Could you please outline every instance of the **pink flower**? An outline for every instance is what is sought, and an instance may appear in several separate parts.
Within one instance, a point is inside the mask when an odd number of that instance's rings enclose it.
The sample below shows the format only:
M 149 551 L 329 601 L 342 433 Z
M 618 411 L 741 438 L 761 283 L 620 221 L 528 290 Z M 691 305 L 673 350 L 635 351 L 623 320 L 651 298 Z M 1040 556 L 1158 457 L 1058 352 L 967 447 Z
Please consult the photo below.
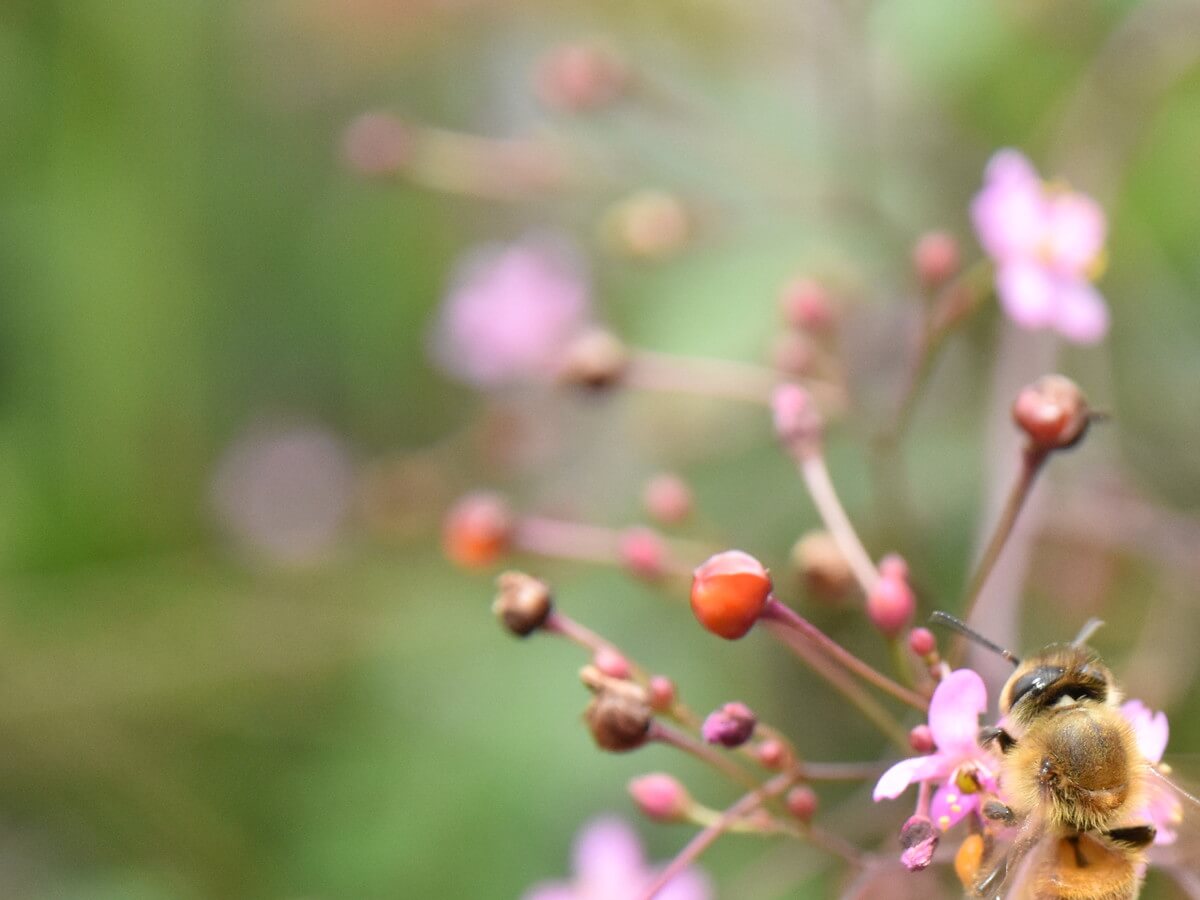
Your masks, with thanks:
M 875 801 L 897 798 L 910 784 L 921 782 L 942 782 L 934 794 L 930 810 L 932 821 L 943 830 L 947 830 L 978 807 L 980 787 L 992 793 L 997 790 L 995 761 L 978 742 L 978 717 L 987 707 L 986 688 L 980 676 L 972 670 L 960 669 L 952 672 L 941 681 L 931 699 L 928 722 L 937 749 L 933 754 L 905 759 L 895 764 L 880 777 L 873 794 Z
M 1149 764 L 1157 766 L 1161 761 L 1169 736 L 1168 720 L 1164 712 L 1153 712 L 1140 700 L 1130 700 L 1121 705 L 1121 712 L 1133 727 L 1138 748 Z M 1182 820 L 1182 804 L 1166 781 L 1151 776 L 1146 783 L 1146 802 L 1139 819 L 1153 824 L 1157 831 L 1155 844 L 1170 844 L 1176 840 L 1175 828 Z
M 574 878 L 568 882 L 550 882 L 536 885 L 523 895 L 523 900 L 627 900 L 638 895 L 650 886 L 656 874 L 655 869 L 647 865 L 637 835 L 629 825 L 617 818 L 602 818 L 590 822 L 578 835 L 574 850 Z M 714 893 L 706 876 L 695 870 L 684 870 L 667 884 L 657 895 L 658 900 L 710 900 Z
M 1042 182 L 1026 156 L 1010 148 L 997 152 L 986 167 L 984 187 L 972 202 L 971 213 L 981 244 L 996 263 L 996 288 L 1002 306 L 1013 321 L 1028 329 L 1052 328 L 1070 341 L 1093 344 L 1103 338 L 1109 328 L 1109 313 L 1104 300 L 1090 282 L 1102 259 L 1107 224 L 1103 210 L 1089 196 Z
M 578 260 L 567 246 L 551 237 L 535 236 L 507 246 L 492 246 L 473 252 L 459 267 L 454 284 L 444 302 L 433 334 L 432 351 L 436 362 L 452 376 L 478 387 L 488 388 L 554 373 L 565 345 L 589 320 L 590 297 Z

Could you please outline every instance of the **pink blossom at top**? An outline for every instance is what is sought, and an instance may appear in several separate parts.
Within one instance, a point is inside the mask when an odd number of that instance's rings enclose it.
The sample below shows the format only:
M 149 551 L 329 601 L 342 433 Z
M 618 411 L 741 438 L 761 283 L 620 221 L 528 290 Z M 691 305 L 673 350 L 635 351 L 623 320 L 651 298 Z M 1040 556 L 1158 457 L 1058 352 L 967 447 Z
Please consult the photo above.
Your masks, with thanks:
M 1090 282 L 1102 262 L 1107 220 L 1099 205 L 1087 195 L 1042 182 L 1029 160 L 1016 150 L 1007 149 L 997 152 L 987 164 L 983 189 L 975 196 L 970 212 L 981 243 L 996 264 L 996 289 L 1003 308 L 1014 322 L 1027 329 L 1054 329 L 1069 341 L 1092 344 L 1103 338 L 1109 327 L 1109 311 L 1103 298 Z
M 536 885 L 524 894 L 522 900 L 630 900 L 649 888 L 657 873 L 655 867 L 647 865 L 638 837 L 632 828 L 622 820 L 614 818 L 600 818 L 586 825 L 577 837 L 573 855 L 574 877 L 569 881 L 549 882 Z M 710 900 L 714 895 L 709 880 L 698 870 L 686 869 L 668 883 L 656 896 L 660 900 Z
M 461 263 L 434 330 L 432 351 L 435 360 L 448 374 L 482 389 L 553 374 L 566 345 L 590 319 L 590 296 L 579 261 L 564 242 L 540 234 L 506 246 L 490 246 L 472 253 Z
M 1164 712 L 1154 712 L 1139 700 L 1130 700 L 1121 705 L 1121 712 L 1134 728 L 1138 748 L 1149 764 L 1156 765 L 1160 763 L 1168 740 L 1169 730 L 1168 720 Z M 1157 830 L 1155 844 L 1171 844 L 1177 839 L 1175 829 L 1182 820 L 1182 805 L 1179 798 L 1165 781 L 1152 776 L 1146 782 L 1146 802 L 1140 818 L 1153 824 Z
M 921 782 L 941 782 L 934 794 L 930 809 L 931 820 L 942 830 L 947 830 L 979 806 L 979 793 L 974 787 L 974 781 L 991 793 L 997 790 L 995 759 L 978 742 L 978 717 L 987 707 L 986 687 L 981 677 L 974 670 L 960 669 L 952 672 L 940 682 L 931 699 L 928 722 L 936 747 L 935 753 L 902 760 L 887 770 L 876 784 L 873 796 L 875 801 L 897 798 L 910 784 Z

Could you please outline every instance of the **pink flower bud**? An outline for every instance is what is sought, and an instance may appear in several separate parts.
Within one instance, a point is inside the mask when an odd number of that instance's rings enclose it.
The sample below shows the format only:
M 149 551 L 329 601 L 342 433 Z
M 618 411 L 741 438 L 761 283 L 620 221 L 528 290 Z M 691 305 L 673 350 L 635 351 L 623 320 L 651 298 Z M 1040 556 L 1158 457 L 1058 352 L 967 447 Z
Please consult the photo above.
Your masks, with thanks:
M 668 709 L 674 704 L 676 697 L 676 688 L 674 682 L 666 676 L 656 675 L 650 679 L 648 687 L 649 702 L 652 709 L 659 711 L 664 711 Z
M 869 592 L 867 599 L 867 614 L 873 625 L 889 638 L 899 634 L 912 619 L 915 612 L 916 600 L 907 580 L 907 565 L 898 557 L 889 557 L 883 561 L 879 578 Z
M 913 266 L 920 281 L 928 287 L 937 287 L 943 284 L 957 273 L 960 263 L 960 253 L 958 241 L 951 235 L 945 232 L 933 231 L 925 234 L 920 238 L 913 251 Z
M 574 113 L 595 110 L 613 103 L 626 89 L 629 77 L 623 61 L 610 50 L 598 44 L 585 42 L 562 44 L 549 52 L 540 60 L 534 78 L 536 91 L 540 100 L 549 108 Z
M 775 431 L 780 440 L 790 449 L 796 452 L 805 452 L 813 447 L 820 439 L 823 427 L 823 419 L 810 392 L 798 384 L 787 383 L 777 386 L 772 396 L 772 408 Z
M 929 629 L 921 627 L 912 629 L 909 635 L 909 646 L 913 653 L 922 658 L 930 657 L 937 652 L 937 639 Z
M 1072 447 L 1086 435 L 1091 416 L 1086 398 L 1077 384 L 1062 375 L 1046 375 L 1022 389 L 1015 400 L 1012 411 L 1014 422 L 1028 435 L 1031 446 L 1045 452 Z
M 819 282 L 809 278 L 797 278 L 785 285 L 780 296 L 780 305 L 784 318 L 791 327 L 811 331 L 827 331 L 836 321 L 836 310 L 827 291 Z
M 901 861 L 910 872 L 925 869 L 931 862 L 939 841 L 939 834 L 928 817 L 914 814 L 901 829 L 900 842 L 903 849 Z
M 506 501 L 497 494 L 478 492 L 464 497 L 446 514 L 443 530 L 443 548 L 448 558 L 457 564 L 468 567 L 486 566 L 496 561 L 508 548 L 514 528 L 512 513 Z
M 663 539 L 657 532 L 645 527 L 633 527 L 622 533 L 619 543 L 619 553 L 623 564 L 630 573 L 638 577 L 651 580 L 659 578 L 665 573 L 666 567 L 667 548 Z
M 655 520 L 664 524 L 678 524 L 687 518 L 692 511 L 693 501 L 692 491 L 686 482 L 678 475 L 671 473 L 664 473 L 655 476 L 646 483 L 643 492 L 643 503 L 648 514 Z
M 790 813 L 799 820 L 806 823 L 811 821 L 817 810 L 819 802 L 817 796 L 813 790 L 806 785 L 800 785 L 790 790 L 786 797 L 786 805 Z
M 652 773 L 632 779 L 628 785 L 629 793 L 643 814 L 654 820 L 664 822 L 676 822 L 686 820 L 693 802 L 685 787 L 673 776 L 663 773 Z
M 739 702 L 732 702 L 711 713 L 705 720 L 702 727 L 702 736 L 706 742 L 725 746 L 731 748 L 741 746 L 751 737 L 757 724 L 756 716 L 748 707 Z
M 341 152 L 346 165 L 353 171 L 366 176 L 383 176 L 397 173 L 409 163 L 413 153 L 414 139 L 410 127 L 397 117 L 386 112 L 369 112 L 356 117 L 342 134 Z
M 761 765 L 769 769 L 781 769 L 789 754 L 783 743 L 775 739 L 769 739 L 760 743 L 756 749 L 756 755 Z
M 602 673 L 610 678 L 621 679 L 629 679 L 631 672 L 631 668 L 627 659 L 617 651 L 609 647 L 600 647 L 593 656 L 593 665 Z
M 909 733 L 909 744 L 915 752 L 922 754 L 927 754 L 932 752 L 936 747 L 930 727 L 926 724 L 922 723 L 912 728 Z

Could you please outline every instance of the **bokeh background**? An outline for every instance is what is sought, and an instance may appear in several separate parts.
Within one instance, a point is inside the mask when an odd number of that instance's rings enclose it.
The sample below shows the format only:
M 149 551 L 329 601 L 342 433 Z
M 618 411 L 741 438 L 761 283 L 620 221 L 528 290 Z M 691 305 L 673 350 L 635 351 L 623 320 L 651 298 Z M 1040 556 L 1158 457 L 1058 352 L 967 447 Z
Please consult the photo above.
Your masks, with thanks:
M 783 571 L 789 545 L 816 517 L 757 409 L 660 396 L 581 398 L 543 389 L 481 397 L 429 364 L 427 330 L 459 256 L 477 244 L 548 227 L 573 235 L 587 258 L 598 307 L 628 340 L 653 349 L 757 361 L 778 329 L 777 290 L 797 271 L 827 275 L 855 302 L 850 355 L 866 411 L 833 434 L 830 465 L 871 546 L 909 553 L 925 610 L 955 609 L 980 526 L 1010 469 L 1005 391 L 1057 364 L 1113 417 L 1079 452 L 1055 462 L 1007 589 L 1025 598 L 1005 637 L 1026 646 L 1072 633 L 1089 614 L 1111 621 L 1096 641 L 1135 693 L 1170 710 L 1175 750 L 1200 748 L 1194 673 L 1200 370 L 1200 16 L 1191 0 L 800 0 L 517 3 L 489 0 L 7 0 L 0 14 L 0 892 L 8 898 L 513 898 L 532 881 L 566 873 L 572 833 L 600 810 L 634 816 L 622 785 L 631 774 L 669 767 L 714 805 L 732 799 L 723 785 L 659 748 L 620 758 L 600 755 L 580 723 L 579 653 L 554 641 L 511 641 L 488 614 L 492 574 L 455 571 L 437 549 L 441 512 L 469 487 L 503 488 L 521 505 L 618 525 L 639 521 L 639 485 L 651 472 L 674 468 L 692 480 L 704 516 L 695 533 L 747 548 Z M 873 521 L 860 428 L 894 399 L 917 299 L 907 255 L 922 230 L 946 227 L 977 257 L 966 211 L 991 152 L 1010 145 L 1100 199 L 1110 215 L 1109 269 L 1100 285 L 1113 307 L 1113 332 L 1100 348 L 1056 348 L 1046 336 L 1013 332 L 989 305 L 949 345 L 916 416 L 906 457 L 919 527 L 887 539 Z M 813 759 L 872 759 L 887 751 L 811 677 L 763 639 L 725 645 L 695 627 L 678 592 L 651 589 L 609 569 L 527 562 L 555 582 L 565 607 L 680 684 L 698 710 L 740 697 L 790 733 Z M 340 151 L 344 128 L 365 109 L 471 135 L 550 138 L 584 157 L 604 176 L 577 187 L 483 196 L 350 172 Z M 604 40 L 636 71 L 645 94 L 589 116 L 568 116 L 539 106 L 530 73 L 549 47 L 580 38 Z M 705 858 L 726 897 L 823 897 L 835 890 L 818 855 L 731 838 Z M 596 226 L 619 198 L 645 186 L 671 191 L 699 212 L 692 242 L 655 265 L 612 255 Z M 831 792 L 832 821 L 868 841 L 886 841 L 905 809 L 868 816 L 863 794 Z M 881 661 L 882 646 L 853 608 L 812 612 L 842 640 Z M 651 854 L 664 858 L 687 840 L 686 828 L 642 826 Z

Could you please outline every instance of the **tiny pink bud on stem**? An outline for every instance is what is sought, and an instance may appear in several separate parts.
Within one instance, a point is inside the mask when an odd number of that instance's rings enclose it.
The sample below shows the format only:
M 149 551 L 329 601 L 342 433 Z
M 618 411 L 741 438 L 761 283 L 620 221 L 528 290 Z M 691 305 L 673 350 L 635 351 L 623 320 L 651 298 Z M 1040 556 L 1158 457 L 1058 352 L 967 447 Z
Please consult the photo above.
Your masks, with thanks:
M 837 316 L 836 308 L 826 288 L 819 282 L 811 278 L 799 277 L 787 283 L 780 293 L 780 309 L 787 324 L 796 329 L 815 332 L 826 332 L 835 325 Z
M 791 789 L 786 796 L 785 801 L 788 811 L 799 821 L 806 823 L 810 822 L 818 809 L 819 801 L 815 792 L 806 785 L 800 785 Z
M 912 620 L 916 606 L 915 596 L 908 582 L 908 568 L 899 556 L 889 556 L 880 564 L 880 574 L 867 596 L 867 614 L 873 625 L 888 638 L 896 637 Z
M 718 744 L 730 748 L 736 748 L 746 743 L 753 734 L 757 723 L 756 715 L 746 706 L 739 702 L 731 702 L 707 716 L 703 724 L 701 732 L 705 741 L 711 744 Z
M 660 675 L 655 675 L 649 681 L 648 687 L 649 703 L 654 710 L 661 712 L 668 710 L 674 705 L 677 695 L 675 684 L 670 678 Z
M 614 649 L 606 646 L 602 646 L 596 650 L 593 656 L 593 665 L 602 673 L 611 678 L 627 680 L 631 674 L 631 667 L 629 661 L 620 653 Z
M 629 793 L 643 814 L 656 821 L 665 822 L 687 821 L 694 802 L 685 787 L 673 776 L 663 773 L 652 773 L 632 779 L 628 785 Z
M 940 231 L 932 231 L 921 236 L 913 250 L 913 266 L 919 280 L 928 288 L 940 287 L 958 273 L 960 265 L 960 251 L 958 241 L 950 234 Z
M 1021 390 L 1014 402 L 1012 413 L 1014 422 L 1028 436 L 1031 448 L 1045 452 L 1072 447 L 1082 439 L 1089 425 L 1091 414 L 1085 397 L 1078 385 L 1064 376 L 1051 374 L 1044 376 Z
M 922 723 L 912 728 L 909 734 L 909 744 L 915 752 L 923 754 L 931 753 L 936 747 L 931 730 L 927 724 Z
M 642 579 L 655 580 L 666 574 L 668 567 L 667 563 L 668 549 L 662 536 L 653 530 L 645 527 L 638 526 L 627 529 L 620 536 L 618 550 L 623 566 L 633 575 Z
M 671 473 L 662 473 L 649 480 L 643 490 L 643 504 L 649 516 L 662 524 L 671 525 L 679 524 L 688 518 L 693 508 L 693 497 L 691 489 L 685 480 L 678 475 Z

